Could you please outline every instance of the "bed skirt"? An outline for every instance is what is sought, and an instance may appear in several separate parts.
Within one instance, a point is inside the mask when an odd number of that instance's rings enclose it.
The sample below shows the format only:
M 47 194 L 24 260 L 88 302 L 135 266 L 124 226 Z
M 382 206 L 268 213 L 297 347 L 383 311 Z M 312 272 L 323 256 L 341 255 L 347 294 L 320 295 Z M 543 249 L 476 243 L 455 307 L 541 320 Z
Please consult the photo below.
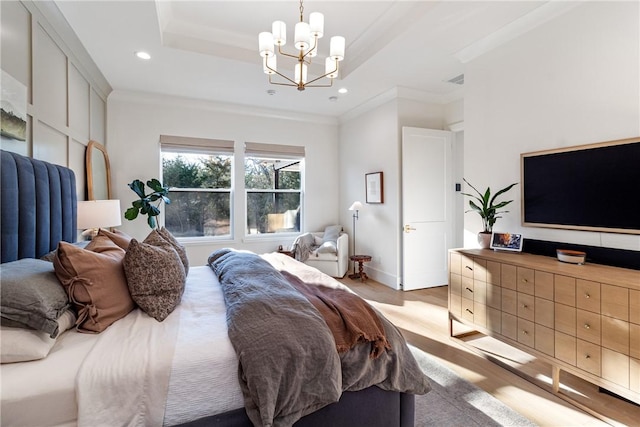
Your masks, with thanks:
M 298 420 L 293 426 L 297 427 L 413 427 L 415 410 L 414 403 L 415 395 L 391 391 L 385 391 L 375 385 L 357 392 L 344 392 L 339 401 L 323 408 Z M 212 426 L 229 427 L 254 427 L 243 408 L 181 424 L 180 427 L 208 427 Z

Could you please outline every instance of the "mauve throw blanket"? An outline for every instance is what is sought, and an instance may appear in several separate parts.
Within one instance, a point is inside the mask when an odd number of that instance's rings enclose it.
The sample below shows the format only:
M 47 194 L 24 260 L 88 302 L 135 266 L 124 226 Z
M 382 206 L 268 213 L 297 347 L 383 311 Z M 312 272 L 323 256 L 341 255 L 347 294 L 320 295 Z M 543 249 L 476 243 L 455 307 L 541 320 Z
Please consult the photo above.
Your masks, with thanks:
M 371 358 L 372 347 L 370 342 L 355 345 L 351 350 L 338 354 L 335 340 L 324 319 L 308 299 L 292 286 L 278 269 L 284 263 L 289 263 L 288 271 L 299 277 L 303 276 L 296 271 L 298 265 L 310 268 L 286 256 L 277 257 L 268 261 L 253 253 L 222 249 L 211 254 L 208 263 L 220 280 L 227 308 L 227 320 L 230 339 L 239 358 L 239 380 L 244 397 L 247 414 L 255 426 L 290 426 L 301 417 L 338 400 L 343 390 L 356 391 L 375 385 L 383 389 L 423 395 L 430 390 L 430 385 L 411 354 L 401 334 L 390 322 L 380 315 L 380 320 L 390 349 L 379 353 L 377 358 Z M 330 287 L 343 286 L 335 281 Z

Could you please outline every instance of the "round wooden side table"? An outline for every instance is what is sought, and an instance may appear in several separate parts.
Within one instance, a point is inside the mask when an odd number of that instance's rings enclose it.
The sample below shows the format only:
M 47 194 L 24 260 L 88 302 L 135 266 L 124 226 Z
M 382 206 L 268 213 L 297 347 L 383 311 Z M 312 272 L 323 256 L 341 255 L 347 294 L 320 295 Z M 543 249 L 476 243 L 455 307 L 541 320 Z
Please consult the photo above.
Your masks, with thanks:
M 349 257 L 352 262 L 358 262 L 358 273 L 351 274 L 348 278 L 355 279 L 360 279 L 363 283 L 369 278 L 363 270 L 363 262 L 370 262 L 373 258 L 369 255 L 353 255 Z

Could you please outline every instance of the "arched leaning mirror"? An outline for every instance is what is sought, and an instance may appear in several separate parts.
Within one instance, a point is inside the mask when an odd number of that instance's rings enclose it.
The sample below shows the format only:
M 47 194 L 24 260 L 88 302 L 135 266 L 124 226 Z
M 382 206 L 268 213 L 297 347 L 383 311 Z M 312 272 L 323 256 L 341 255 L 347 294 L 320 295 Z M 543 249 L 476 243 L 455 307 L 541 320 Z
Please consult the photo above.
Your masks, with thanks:
M 91 140 L 87 145 L 86 156 L 87 190 L 87 200 L 106 200 L 111 198 L 110 164 L 107 152 L 103 145 L 95 141 Z

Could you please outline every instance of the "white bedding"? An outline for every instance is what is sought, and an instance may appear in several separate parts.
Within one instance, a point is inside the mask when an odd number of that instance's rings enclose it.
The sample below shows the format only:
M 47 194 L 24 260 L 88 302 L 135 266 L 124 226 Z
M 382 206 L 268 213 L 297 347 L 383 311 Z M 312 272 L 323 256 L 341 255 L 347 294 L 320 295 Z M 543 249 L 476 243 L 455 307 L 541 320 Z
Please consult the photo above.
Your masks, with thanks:
M 61 335 L 47 357 L 43 359 L 29 362 L 5 364 L 1 365 L 0 372 L 2 402 L 0 411 L 3 426 L 76 426 L 77 408 L 75 394 L 75 379 L 78 368 L 97 340 L 97 335 L 84 334 L 69 330 Z
M 66 426 L 127 425 L 171 425 L 243 407 L 244 403 L 237 377 L 237 358 L 227 335 L 226 311 L 221 289 L 216 277 L 208 266 L 191 267 L 182 303 L 161 323 L 136 309 L 97 336 L 69 331 L 59 338 L 48 357 L 39 361 L 1 365 L 2 393 L 2 426 L 40 426 L 61 425 Z

